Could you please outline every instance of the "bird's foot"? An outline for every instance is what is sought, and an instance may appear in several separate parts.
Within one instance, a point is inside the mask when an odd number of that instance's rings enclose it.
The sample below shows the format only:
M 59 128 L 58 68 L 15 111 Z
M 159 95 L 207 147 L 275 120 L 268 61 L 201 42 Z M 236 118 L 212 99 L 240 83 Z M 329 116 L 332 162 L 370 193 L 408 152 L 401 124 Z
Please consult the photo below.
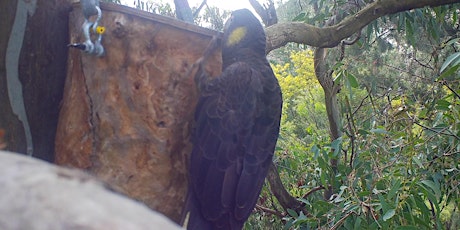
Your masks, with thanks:
M 202 62 L 207 60 L 217 49 L 219 47 L 219 43 L 218 40 L 219 40 L 217 36 L 213 36 L 210 42 L 206 48 L 204 52 L 203 57 L 198 60 L 198 62 Z
M 205 67 L 207 61 L 210 57 L 217 49 L 219 45 L 217 36 L 213 36 L 210 42 L 206 48 L 202 57 L 197 60 L 193 65 L 195 65 L 192 67 L 197 67 L 198 65 L 199 70 L 197 71 L 202 71 L 206 68 Z

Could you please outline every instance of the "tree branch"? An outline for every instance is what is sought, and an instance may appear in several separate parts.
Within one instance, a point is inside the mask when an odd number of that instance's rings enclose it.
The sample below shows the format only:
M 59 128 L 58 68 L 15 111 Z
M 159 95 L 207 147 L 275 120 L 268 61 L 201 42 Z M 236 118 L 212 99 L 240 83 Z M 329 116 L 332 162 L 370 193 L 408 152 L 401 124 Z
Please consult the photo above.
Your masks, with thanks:
M 196 18 L 197 17 L 204 6 L 207 5 L 207 0 L 203 0 L 199 7 L 197 8 L 195 12 L 193 12 L 193 18 Z
M 176 15 L 178 19 L 188 22 L 193 24 L 194 20 L 193 19 L 193 15 L 190 7 L 187 0 L 174 0 L 175 7 L 176 11 Z
M 263 22 L 267 27 L 275 24 L 278 23 L 278 20 L 273 0 L 269 0 L 268 5 L 263 6 L 256 0 L 249 0 L 250 4 L 261 18 Z
M 283 46 L 289 42 L 293 42 L 318 47 L 328 48 L 337 46 L 342 40 L 349 37 L 363 28 L 370 23 L 378 18 L 386 15 L 413 9 L 430 6 L 431 7 L 456 3 L 460 3 L 460 0 L 386 0 L 384 1 L 380 0 L 372 3 L 362 9 L 355 14 L 349 16 L 336 25 L 320 28 L 300 22 L 279 23 L 266 28 L 267 42 L 267 53 L 273 50 Z
M 322 186 L 318 186 L 313 188 L 304 195 L 303 198 L 305 199 L 309 196 L 315 192 L 320 190 L 325 189 L 325 187 L 321 185 Z
M 260 205 L 256 204 L 255 209 L 260 210 L 260 211 L 274 215 L 280 218 L 282 218 L 286 215 L 278 211 L 267 208 Z
M 285 211 L 287 211 L 287 209 L 292 209 L 297 211 L 301 210 L 305 213 L 307 213 L 303 208 L 303 203 L 299 201 L 294 197 L 290 195 L 290 194 L 284 187 L 278 173 L 276 166 L 272 163 L 269 168 L 269 173 L 268 171 L 267 179 L 270 185 L 270 189 L 271 191 Z

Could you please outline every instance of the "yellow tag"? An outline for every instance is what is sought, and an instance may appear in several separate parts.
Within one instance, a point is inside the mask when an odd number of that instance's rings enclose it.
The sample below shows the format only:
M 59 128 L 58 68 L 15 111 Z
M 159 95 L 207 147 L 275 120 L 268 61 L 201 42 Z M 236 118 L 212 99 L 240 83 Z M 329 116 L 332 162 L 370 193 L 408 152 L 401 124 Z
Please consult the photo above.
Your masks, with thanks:
M 105 31 L 105 27 L 101 26 L 97 26 L 96 29 L 96 33 L 99 34 L 103 34 Z
M 247 28 L 243 27 L 239 27 L 235 29 L 234 29 L 229 36 L 227 41 L 226 44 L 227 46 L 231 46 L 236 44 L 240 42 L 245 36 L 247 32 Z

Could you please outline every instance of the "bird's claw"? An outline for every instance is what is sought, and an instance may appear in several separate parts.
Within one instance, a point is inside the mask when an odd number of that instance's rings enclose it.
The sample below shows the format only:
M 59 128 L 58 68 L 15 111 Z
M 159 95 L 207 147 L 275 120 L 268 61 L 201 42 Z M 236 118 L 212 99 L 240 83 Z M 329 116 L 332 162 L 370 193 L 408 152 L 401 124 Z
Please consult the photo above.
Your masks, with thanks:
M 219 43 L 218 42 L 218 38 L 217 36 L 213 36 L 210 42 L 206 48 L 202 57 L 200 58 L 195 62 L 193 67 L 199 66 L 197 67 L 201 70 L 204 70 L 204 66 L 210 57 L 215 51 L 218 47 Z
M 201 60 L 201 63 L 203 60 L 202 59 L 207 60 L 214 52 L 218 47 L 219 43 L 218 42 L 218 38 L 217 36 L 213 36 L 210 42 L 206 48 L 204 52 L 203 57 L 198 60 L 199 61 Z

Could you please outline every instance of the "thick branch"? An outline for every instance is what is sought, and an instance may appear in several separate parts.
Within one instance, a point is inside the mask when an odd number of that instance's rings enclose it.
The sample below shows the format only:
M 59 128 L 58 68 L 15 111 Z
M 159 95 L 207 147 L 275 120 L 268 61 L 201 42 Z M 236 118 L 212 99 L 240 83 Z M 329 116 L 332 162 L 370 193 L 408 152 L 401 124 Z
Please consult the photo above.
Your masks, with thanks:
M 420 8 L 429 6 L 432 7 L 456 3 L 460 3 L 460 0 L 384 0 L 379 0 L 370 4 L 355 14 L 346 18 L 336 25 L 321 28 L 299 22 L 279 23 L 269 27 L 266 29 L 267 41 L 267 52 L 283 46 L 289 42 L 293 42 L 318 47 L 335 47 L 344 39 L 349 37 L 376 19 L 383 16 L 412 9 Z
M 270 189 L 281 205 L 286 212 L 287 210 L 288 209 L 293 209 L 297 211 L 303 207 L 303 204 L 294 197 L 289 194 L 289 193 L 284 187 L 278 173 L 276 166 L 272 163 L 269 169 L 268 176 L 267 174 L 267 179 L 270 185 Z

